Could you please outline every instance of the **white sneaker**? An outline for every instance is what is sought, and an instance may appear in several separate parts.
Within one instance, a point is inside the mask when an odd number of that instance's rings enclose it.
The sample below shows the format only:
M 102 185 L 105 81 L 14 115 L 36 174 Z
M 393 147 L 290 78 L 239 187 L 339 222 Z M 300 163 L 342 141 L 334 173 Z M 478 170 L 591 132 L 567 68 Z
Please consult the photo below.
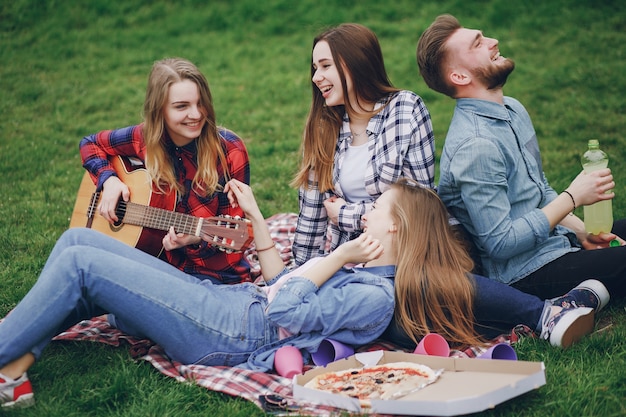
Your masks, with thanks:
M 9 378 L 4 375 L 0 374 L 0 407 L 7 409 L 14 408 L 23 408 L 31 406 L 34 404 L 34 396 L 31 384 L 26 373 L 24 373 L 21 377 L 15 380 Z
M 562 308 L 550 305 L 548 301 L 544 310 L 542 321 L 541 338 L 549 341 L 551 345 L 559 347 L 567 348 L 579 340 L 584 336 L 591 333 L 594 328 L 594 309 L 590 307 L 566 308 Z
M 608 291 L 602 282 L 594 279 L 589 279 L 581 283 L 564 295 L 550 300 L 553 306 L 558 306 L 565 309 L 581 307 L 590 307 L 594 309 L 598 312 L 607 305 L 610 299 L 610 296 Z

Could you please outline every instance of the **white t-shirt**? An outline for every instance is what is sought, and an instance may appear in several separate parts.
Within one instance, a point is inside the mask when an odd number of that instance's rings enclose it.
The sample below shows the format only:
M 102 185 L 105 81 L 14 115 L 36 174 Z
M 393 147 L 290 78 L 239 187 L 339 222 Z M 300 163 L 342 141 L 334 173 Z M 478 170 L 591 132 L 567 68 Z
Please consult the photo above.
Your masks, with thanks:
M 339 174 L 339 182 L 346 201 L 352 203 L 371 200 L 371 196 L 366 192 L 364 177 L 368 161 L 370 157 L 367 143 L 361 145 L 355 146 L 350 145 L 347 150 Z

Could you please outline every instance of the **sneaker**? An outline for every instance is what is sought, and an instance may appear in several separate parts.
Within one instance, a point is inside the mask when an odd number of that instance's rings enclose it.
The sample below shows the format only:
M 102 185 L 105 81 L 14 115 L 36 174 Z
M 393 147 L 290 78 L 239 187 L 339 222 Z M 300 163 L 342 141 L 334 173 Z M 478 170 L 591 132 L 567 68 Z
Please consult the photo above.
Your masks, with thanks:
M 0 406 L 5 409 L 10 408 L 22 408 L 34 405 L 34 396 L 31 384 L 26 373 L 24 373 L 19 379 L 15 380 L 12 379 L 0 374 Z
M 610 299 L 609 293 L 605 286 L 598 280 L 590 279 L 581 283 L 564 295 L 550 300 L 552 305 L 561 307 L 567 309 L 581 307 L 590 307 L 594 309 L 598 312 L 607 305 Z
M 551 345 L 559 347 L 567 348 L 579 340 L 584 336 L 592 332 L 594 328 L 594 309 L 589 307 L 582 307 L 565 309 L 547 304 L 542 320 L 542 325 L 540 337 L 549 341 Z

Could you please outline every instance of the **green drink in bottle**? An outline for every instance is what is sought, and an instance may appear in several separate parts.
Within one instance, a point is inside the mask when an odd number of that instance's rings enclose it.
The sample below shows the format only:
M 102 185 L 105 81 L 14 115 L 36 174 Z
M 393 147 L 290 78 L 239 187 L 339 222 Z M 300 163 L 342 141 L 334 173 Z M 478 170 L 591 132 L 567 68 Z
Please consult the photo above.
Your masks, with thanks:
M 603 232 L 610 233 L 613 225 L 612 200 L 603 200 L 591 205 L 587 205 L 583 207 L 584 213 L 584 220 L 585 228 L 588 233 L 597 234 Z M 599 148 L 599 141 L 595 139 L 591 139 L 588 143 L 588 149 L 581 158 L 582 166 L 586 174 L 600 169 L 607 168 L 608 164 L 608 155 Z

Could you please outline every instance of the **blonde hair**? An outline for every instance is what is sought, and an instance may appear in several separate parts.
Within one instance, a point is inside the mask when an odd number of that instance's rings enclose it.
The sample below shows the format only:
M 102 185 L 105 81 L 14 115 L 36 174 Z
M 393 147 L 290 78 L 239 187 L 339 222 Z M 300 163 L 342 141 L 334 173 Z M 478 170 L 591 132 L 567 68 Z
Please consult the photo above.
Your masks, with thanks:
M 330 29 L 318 35 L 313 42 L 313 50 L 319 41 L 327 42 L 331 51 L 332 57 L 341 80 L 345 105 L 328 107 L 318 87 L 312 82 L 312 102 L 306 123 L 301 147 L 302 157 L 299 171 L 292 182 L 292 186 L 310 188 L 316 185 L 322 193 L 333 189 L 332 177 L 335 149 L 345 110 L 353 107 L 349 99 L 346 80 L 346 73 L 352 80 L 357 102 L 353 106 L 364 111 L 362 103 L 375 103 L 392 93 L 400 91 L 392 85 L 386 72 L 382 52 L 377 37 L 372 31 L 363 25 L 347 23 Z M 315 69 L 311 66 L 311 80 L 315 73 Z M 373 116 L 383 108 L 371 112 Z
M 445 207 L 434 190 L 423 187 L 411 180 L 402 179 L 391 187 L 398 191 L 391 213 L 398 227 L 396 246 L 397 258 L 395 285 L 396 308 L 394 313 L 396 322 L 415 343 L 428 332 L 440 333 L 452 346 L 471 346 L 485 343 L 474 329 L 473 301 L 474 297 L 474 281 L 470 273 L 473 267 L 473 261 L 448 224 L 448 216 Z
M 222 166 L 225 176 L 229 176 L 223 144 L 217 128 L 211 94 L 207 80 L 194 64 L 186 60 L 178 58 L 168 58 L 154 63 L 149 77 L 144 105 L 144 125 L 143 130 L 146 147 L 146 167 L 153 183 L 160 192 L 175 190 L 179 193 L 185 193 L 184 185 L 177 182 L 175 171 L 171 158 L 166 149 L 165 136 L 164 108 L 167 103 L 170 85 L 187 79 L 194 82 L 198 88 L 200 99 L 199 107 L 204 114 L 205 122 L 200 134 L 196 141 L 197 151 L 197 171 L 193 179 L 191 188 L 200 195 L 207 196 L 220 189 L 219 176 L 217 169 L 218 163 Z

